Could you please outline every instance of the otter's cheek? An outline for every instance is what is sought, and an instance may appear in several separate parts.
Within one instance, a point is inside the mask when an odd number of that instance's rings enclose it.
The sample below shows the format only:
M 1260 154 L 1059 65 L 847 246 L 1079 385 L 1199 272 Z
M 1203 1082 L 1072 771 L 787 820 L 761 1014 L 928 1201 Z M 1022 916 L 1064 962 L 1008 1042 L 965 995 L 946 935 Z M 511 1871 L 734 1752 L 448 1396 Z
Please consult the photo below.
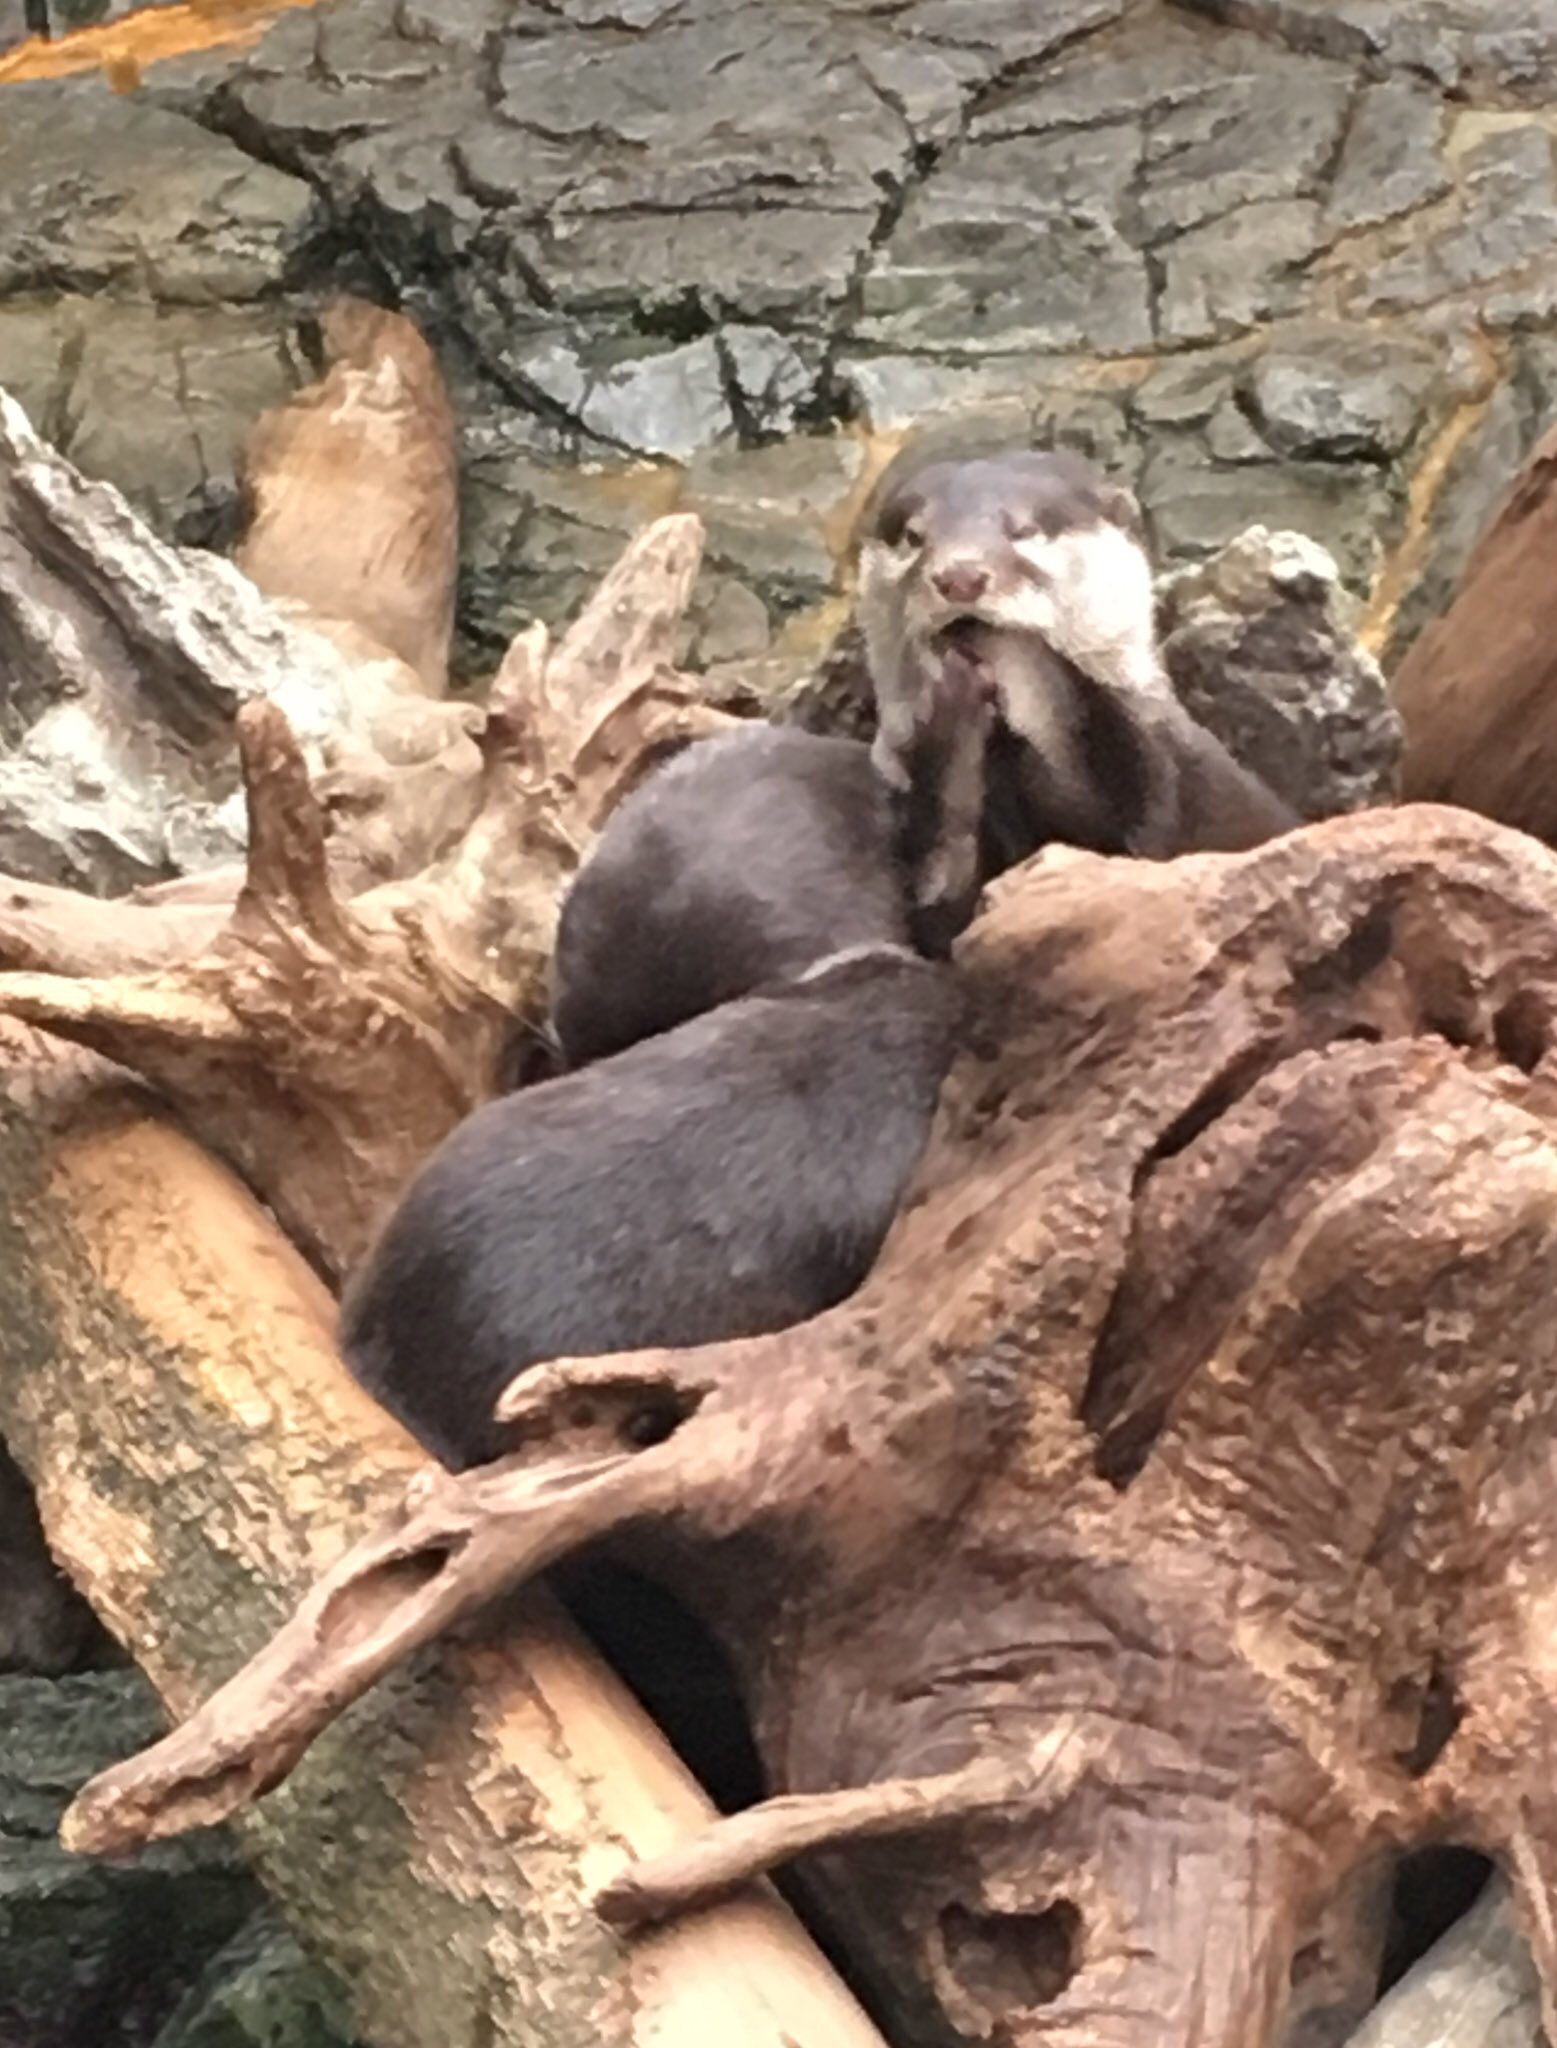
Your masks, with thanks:
M 1001 623 L 1047 638 L 1051 636 L 1057 622 L 1057 611 L 1051 590 L 1045 585 L 1027 582 L 1011 592 L 1001 606 Z

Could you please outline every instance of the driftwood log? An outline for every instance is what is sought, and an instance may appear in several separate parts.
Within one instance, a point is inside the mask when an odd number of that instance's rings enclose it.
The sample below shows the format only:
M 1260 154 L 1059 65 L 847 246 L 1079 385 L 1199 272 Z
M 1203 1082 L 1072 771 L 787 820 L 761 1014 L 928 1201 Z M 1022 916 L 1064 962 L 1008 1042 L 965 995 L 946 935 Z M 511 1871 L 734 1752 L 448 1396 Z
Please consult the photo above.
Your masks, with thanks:
M 0 1027 L 0 1182 L 6 1312 L 0 1319 L 0 1431 L 33 1478 L 52 1546 L 97 1611 L 132 1649 L 174 1714 L 187 1712 L 274 1628 L 314 1574 L 387 1511 L 420 1465 L 420 1452 L 349 1380 L 333 1353 L 329 1294 L 252 1197 L 132 1084 L 99 1061 L 12 1025 Z M 644 1948 L 617 1941 L 589 1909 L 592 1889 L 633 1851 L 664 1852 L 712 1813 L 637 1708 L 546 1599 L 527 1598 L 374 1695 L 244 1830 L 262 1879 L 309 1944 L 349 1988 L 357 2030 L 377 2048 L 446 2048 L 451 2041 L 619 2048 L 780 2048 L 797 2039 L 837 2048 L 880 2048 L 879 2040 L 776 1899 L 753 1896 Z
M 120 669 L 139 645 L 146 677 L 205 705 L 204 757 L 236 731 L 248 821 L 246 865 L 168 881 L 108 903 L 32 880 L 0 883 L 0 959 L 17 1012 L 51 1019 L 51 1037 L 9 1024 L 0 1047 L 0 1165 L 7 1235 L 0 1340 L 0 1436 L 36 1485 L 51 1546 L 179 1713 L 263 1639 L 314 1573 L 387 1509 L 419 1462 L 413 1446 L 347 1380 L 330 1344 L 331 1303 L 315 1272 L 338 1273 L 421 1152 L 486 1091 L 493 1051 L 513 1020 L 539 1016 L 556 892 L 607 807 L 664 744 L 713 722 L 669 669 L 667 650 L 701 550 L 696 520 L 670 520 L 642 537 L 568 636 L 520 642 L 483 711 L 460 708 L 453 726 L 473 733 L 468 801 L 429 800 L 417 748 L 382 747 L 384 725 L 442 709 L 384 681 L 388 659 L 341 627 L 281 615 L 224 566 L 155 542 L 116 493 L 78 478 L 0 397 L 0 619 L 17 675 L 69 695 L 80 680 L 108 743 L 160 715 Z M 451 2038 L 692 2048 L 714 2039 L 774 2048 L 794 2039 L 865 2048 L 878 2038 L 773 1895 L 755 1894 L 656 1945 L 627 1951 L 587 1908 L 589 1890 L 628 1853 L 667 1847 L 713 1811 L 634 1704 L 546 1601 L 523 1600 L 488 1639 L 422 1665 L 251 1831 L 265 1880 L 351 1987 L 363 2035 L 386 2048 L 439 2048 Z M 0 1558 L 26 1557 L 29 1596 L 48 1592 L 26 1498 L 5 1466 Z M 95 1046 L 152 1079 L 183 1125 L 90 1049 Z M 41 1627 L 4 1584 L 0 1600 L 36 1649 Z M 284 710 L 258 685 L 269 655 L 288 684 Z M 362 857 L 365 821 L 393 858 Z M 287 1220 L 291 1245 L 253 1196 Z
M 480 742 L 485 770 L 473 817 L 457 843 L 421 873 L 344 898 L 331 871 L 327 819 L 283 712 L 264 698 L 244 706 L 236 720 L 248 809 L 247 875 L 229 913 L 174 893 L 127 911 L 32 887 L 0 888 L 0 960 L 47 963 L 49 971 L 8 973 L 0 984 L 3 1011 L 88 1047 L 145 1077 L 182 1111 L 196 1135 L 241 1172 L 321 1270 L 336 1277 L 360 1254 L 384 1205 L 448 1129 L 485 1096 L 514 1025 L 542 1020 L 557 894 L 605 815 L 662 749 L 721 722 L 671 669 L 671 640 L 691 591 L 701 551 L 701 523 L 684 514 L 659 521 L 636 538 L 584 614 L 555 648 L 540 627 L 517 640 L 492 686 Z
M 164 1743 L 87 1787 L 67 1825 L 75 1845 L 117 1850 L 236 1808 L 282 1778 L 330 1721 L 409 1651 L 578 1545 L 623 1532 L 734 1647 L 773 1784 L 784 1795 L 605 1884 L 604 1917 L 647 1923 L 709 1900 L 799 1851 L 862 1946 L 903 2039 L 1096 2048 L 1257 2048 L 1278 2038 L 1334 1897 L 1386 1847 L 1445 1837 L 1483 1845 L 1507 1867 L 1550 2001 L 1557 1961 L 1548 1897 L 1557 1838 L 1548 1618 L 1553 1598 L 1552 1422 L 1557 1405 L 1557 1104 L 1548 1052 L 1557 1004 L 1557 860 L 1515 833 L 1425 807 L 1332 820 L 1251 854 L 1148 865 L 1055 853 L 1008 880 L 964 947 L 969 1033 L 918 1188 L 868 1284 L 844 1307 L 782 1335 L 691 1352 L 555 1363 L 510 1390 L 513 1456 L 461 1479 L 424 1472 L 381 1526 L 328 1570 L 267 1646 Z
M 1453 599 L 1446 612 L 1423 631 L 1399 666 L 1392 689 L 1407 731 L 1402 785 L 1408 798 L 1458 803 L 1550 841 L 1557 838 L 1557 594 L 1548 570 L 1557 546 L 1557 428 L 1538 442 L 1467 561 Z

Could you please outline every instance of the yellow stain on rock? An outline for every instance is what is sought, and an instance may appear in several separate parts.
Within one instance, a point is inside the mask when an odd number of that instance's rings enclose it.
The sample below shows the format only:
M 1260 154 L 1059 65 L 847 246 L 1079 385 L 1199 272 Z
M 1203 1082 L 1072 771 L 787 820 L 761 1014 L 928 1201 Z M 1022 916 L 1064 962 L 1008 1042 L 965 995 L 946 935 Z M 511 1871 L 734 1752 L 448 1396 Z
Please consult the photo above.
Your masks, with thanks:
M 0 85 L 30 80 L 57 78 L 99 70 L 115 91 L 133 90 L 145 66 L 163 60 L 218 47 L 243 47 L 255 43 L 283 12 L 314 4 L 314 0 L 179 0 L 179 4 L 148 7 L 113 21 L 59 36 L 53 41 L 33 37 L 0 56 Z

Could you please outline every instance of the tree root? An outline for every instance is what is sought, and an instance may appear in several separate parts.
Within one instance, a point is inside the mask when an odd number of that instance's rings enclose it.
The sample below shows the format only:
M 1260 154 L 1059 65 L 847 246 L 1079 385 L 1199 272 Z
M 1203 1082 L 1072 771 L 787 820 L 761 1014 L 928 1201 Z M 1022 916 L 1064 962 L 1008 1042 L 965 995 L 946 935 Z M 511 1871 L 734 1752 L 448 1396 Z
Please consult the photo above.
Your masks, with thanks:
M 344 899 L 329 870 L 327 824 L 285 716 L 270 702 L 249 703 L 237 716 L 250 833 L 245 876 L 228 916 L 181 893 L 120 910 L 31 890 L 0 912 L 0 958 L 49 971 L 0 974 L 0 1010 L 100 1052 L 151 1081 L 206 1143 L 237 1167 L 324 1272 L 341 1274 L 363 1250 L 386 1203 L 453 1124 L 490 1091 L 500 1049 L 515 1021 L 541 1017 L 558 893 L 610 808 L 664 749 L 727 722 L 700 705 L 671 667 L 673 637 L 698 567 L 702 528 L 691 515 L 672 515 L 639 534 L 569 633 L 554 648 L 538 627 L 515 642 L 492 688 L 482 739 L 481 797 L 461 842 L 422 874 Z
M 1074 1720 L 1046 1731 L 1030 1771 L 1019 1772 L 983 1760 L 929 1779 L 896 1779 L 847 1790 L 773 1799 L 712 1825 L 684 1846 L 629 1867 L 596 1893 L 595 1907 L 609 1924 L 637 1926 L 705 1906 L 780 1864 L 812 1851 L 870 1839 L 916 1834 L 980 1816 L 1033 1805 L 1042 1797 L 1057 1805 L 1072 1794 L 1096 1758 Z
M 83 1794 L 71 1839 L 127 1842 L 229 1807 L 405 1649 L 576 1545 L 623 1544 L 709 1620 L 735 1653 L 778 1800 L 607 1886 L 601 1911 L 636 1920 L 695 1904 L 792 1853 L 847 1843 L 848 1880 L 831 1894 L 858 1915 L 904 2034 L 1075 2048 L 1262 2048 L 1277 2037 L 1295 1950 L 1316 1939 L 1328 1902 L 1383 1846 L 1450 1832 L 1505 1859 L 1548 1986 L 1557 1979 L 1543 1902 L 1557 1838 L 1549 1763 L 1557 1731 L 1540 1654 L 1557 1562 L 1546 1444 L 1557 1423 L 1557 1090 L 1557 861 L 1520 837 L 1446 810 L 1333 819 L 1251 853 L 1156 864 L 1051 856 L 1008 879 L 960 952 L 971 1022 L 924 1168 L 871 1278 L 851 1301 L 788 1332 L 695 1350 L 559 1361 L 526 1374 L 500 1401 L 514 1451 L 490 1469 L 428 1484 L 383 1532 L 335 1566 L 263 1656 L 163 1745 Z M 942 1784 L 926 1809 L 903 1786 Z

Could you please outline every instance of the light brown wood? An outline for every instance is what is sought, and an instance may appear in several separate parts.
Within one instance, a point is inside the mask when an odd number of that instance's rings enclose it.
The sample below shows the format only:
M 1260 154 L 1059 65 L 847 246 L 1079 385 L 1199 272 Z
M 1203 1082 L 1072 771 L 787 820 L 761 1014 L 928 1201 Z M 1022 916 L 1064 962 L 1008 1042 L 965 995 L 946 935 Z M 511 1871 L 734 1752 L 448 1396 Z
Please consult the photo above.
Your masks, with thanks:
M 247 439 L 240 468 L 249 519 L 233 559 L 268 596 L 301 602 L 322 618 L 345 621 L 406 663 L 430 692 L 441 693 L 447 681 L 458 557 L 458 478 L 455 424 L 435 354 L 408 318 L 344 293 L 327 303 L 318 321 L 326 367 L 317 381 L 261 417 Z
M 333 1355 L 327 1291 L 233 1178 L 97 1062 L 10 1024 L 0 1029 L 0 1188 L 5 1216 L 5 1314 L 0 1317 L 0 1429 L 35 1480 L 50 1542 L 178 1715 L 256 1648 L 317 1571 L 383 1513 L 421 1463 L 416 1449 L 349 1379 Z M 573 2044 L 583 2028 L 605 2048 L 787 2048 L 881 2048 L 878 2039 L 777 1900 L 761 1891 L 628 1946 L 605 1934 L 588 1901 L 628 1856 L 662 1853 L 706 1823 L 711 1810 L 630 1700 L 545 1598 L 535 1597 L 378 1690 L 244 1826 L 267 1886 L 354 1993 L 356 2025 L 379 2048 L 444 2048 L 452 2040 Z
M 1426 627 L 1402 661 L 1391 688 L 1405 728 L 1403 788 L 1406 798 L 1456 803 L 1549 840 L 1557 838 L 1557 583 L 1550 568 L 1557 555 L 1557 428 L 1538 443 L 1467 561 L 1455 595 L 1444 615 Z

